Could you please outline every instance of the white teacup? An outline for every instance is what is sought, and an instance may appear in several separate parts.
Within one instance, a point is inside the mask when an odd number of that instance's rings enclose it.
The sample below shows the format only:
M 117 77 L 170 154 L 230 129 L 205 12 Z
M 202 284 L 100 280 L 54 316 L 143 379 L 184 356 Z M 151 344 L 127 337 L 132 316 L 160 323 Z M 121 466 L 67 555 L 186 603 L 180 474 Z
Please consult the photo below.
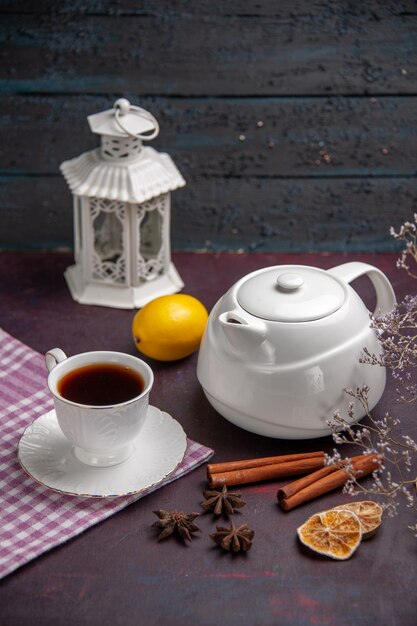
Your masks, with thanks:
M 149 403 L 149 395 L 154 379 L 152 370 L 145 362 L 136 357 L 123 353 L 108 351 L 93 351 L 67 357 L 61 349 L 55 348 L 47 352 L 45 356 L 46 365 L 49 372 L 48 385 L 53 395 L 57 419 L 62 432 L 74 446 L 73 451 L 78 460 L 90 466 L 104 467 L 118 464 L 128 459 L 134 451 L 133 442 L 139 433 L 145 421 Z M 63 397 L 58 390 L 61 379 L 68 373 L 88 365 L 99 364 L 114 364 L 129 368 L 140 375 L 144 383 L 143 390 L 135 397 L 125 402 L 111 405 L 94 405 L 80 404 Z

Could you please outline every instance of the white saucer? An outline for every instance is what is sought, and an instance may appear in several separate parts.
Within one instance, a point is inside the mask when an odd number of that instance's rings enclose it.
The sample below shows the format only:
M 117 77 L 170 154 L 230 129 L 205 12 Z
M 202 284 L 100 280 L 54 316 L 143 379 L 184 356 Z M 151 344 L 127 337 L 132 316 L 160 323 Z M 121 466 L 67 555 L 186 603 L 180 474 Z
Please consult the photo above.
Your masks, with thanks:
M 134 452 L 130 458 L 118 465 L 110 467 L 93 467 L 85 465 L 76 459 L 72 450 L 72 445 L 62 432 L 57 422 L 54 409 L 36 419 L 24 432 L 18 444 L 18 459 L 24 470 L 37 482 L 55 491 L 75 496 L 104 497 L 124 496 L 140 492 L 160 482 L 178 467 L 184 457 L 187 445 L 186 435 L 180 424 L 169 415 L 153 406 L 149 406 L 147 417 L 140 433 L 134 442 Z

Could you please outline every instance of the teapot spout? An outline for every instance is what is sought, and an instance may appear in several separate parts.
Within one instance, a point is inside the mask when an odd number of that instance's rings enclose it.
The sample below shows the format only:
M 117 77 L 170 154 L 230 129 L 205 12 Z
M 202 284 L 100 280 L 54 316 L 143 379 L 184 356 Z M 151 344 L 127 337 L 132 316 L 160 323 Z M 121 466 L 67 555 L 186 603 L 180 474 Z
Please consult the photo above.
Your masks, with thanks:
M 261 320 L 247 315 L 242 311 L 230 311 L 222 313 L 219 317 L 219 322 L 230 344 L 239 352 L 248 352 L 253 350 L 261 344 L 266 339 L 267 329 L 265 323 Z

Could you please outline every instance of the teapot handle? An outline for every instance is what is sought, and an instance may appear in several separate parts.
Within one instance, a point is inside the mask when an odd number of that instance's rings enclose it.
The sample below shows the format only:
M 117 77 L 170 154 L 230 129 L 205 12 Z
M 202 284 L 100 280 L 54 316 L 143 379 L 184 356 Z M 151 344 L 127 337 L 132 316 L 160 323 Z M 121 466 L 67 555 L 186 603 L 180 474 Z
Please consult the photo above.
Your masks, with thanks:
M 395 294 L 391 284 L 386 275 L 374 266 L 361 262 L 349 262 L 328 270 L 330 274 L 348 283 L 365 274 L 369 277 L 375 289 L 377 297 L 376 307 L 374 313 L 374 317 L 384 316 L 392 311 L 396 304 Z

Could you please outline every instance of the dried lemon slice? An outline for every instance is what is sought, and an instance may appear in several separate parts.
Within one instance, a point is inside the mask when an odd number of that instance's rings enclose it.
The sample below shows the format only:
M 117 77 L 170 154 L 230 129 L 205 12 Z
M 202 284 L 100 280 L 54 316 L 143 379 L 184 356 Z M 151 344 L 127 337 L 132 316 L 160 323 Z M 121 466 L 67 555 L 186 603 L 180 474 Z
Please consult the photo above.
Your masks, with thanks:
M 339 509 L 349 510 L 356 514 L 359 519 L 361 525 L 362 539 L 366 539 L 373 535 L 382 522 L 382 516 L 383 510 L 380 505 L 373 501 L 359 501 L 357 502 L 351 502 L 335 507 L 335 509 Z
M 355 513 L 346 509 L 334 509 L 318 513 L 312 516 L 301 526 L 297 530 L 298 537 L 302 543 L 314 551 L 321 554 L 340 560 L 344 560 L 350 557 L 354 552 L 358 546 L 361 540 L 361 527 L 360 522 Z

